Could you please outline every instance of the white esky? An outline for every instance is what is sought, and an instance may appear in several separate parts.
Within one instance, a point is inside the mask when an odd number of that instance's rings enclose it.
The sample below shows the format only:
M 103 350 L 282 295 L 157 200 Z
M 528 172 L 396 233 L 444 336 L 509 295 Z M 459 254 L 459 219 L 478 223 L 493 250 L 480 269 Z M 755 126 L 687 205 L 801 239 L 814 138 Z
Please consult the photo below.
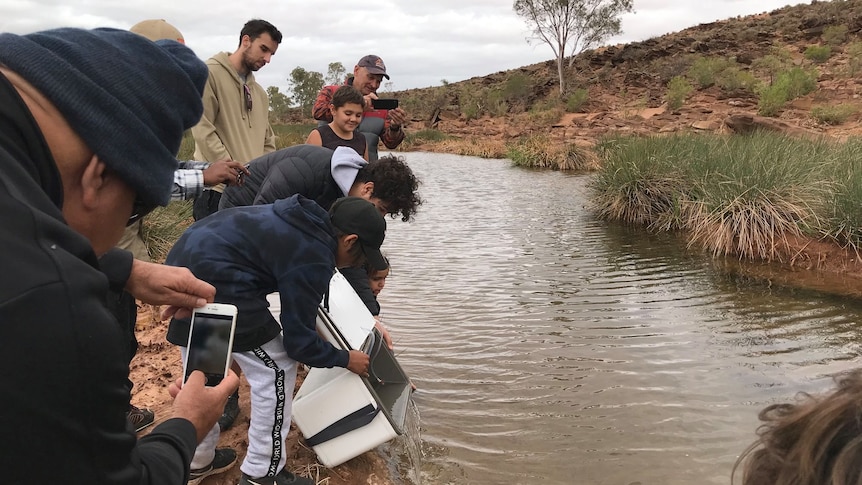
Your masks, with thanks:
M 103 27 L 128 28 L 143 19 L 163 18 L 183 32 L 187 45 L 203 60 L 220 51 L 234 52 L 241 27 L 249 19 L 260 18 L 270 21 L 283 33 L 284 39 L 272 61 L 255 75 L 263 86 L 278 86 L 283 93 L 287 91 L 289 73 L 298 66 L 325 74 L 329 63 L 339 61 L 350 71 L 361 56 L 374 53 L 384 59 L 391 78 L 390 89 L 397 90 L 440 85 L 442 80 L 455 82 L 553 59 L 550 47 L 538 41 L 525 41 L 530 31 L 526 23 L 512 11 L 512 0 L 380 0 L 376 2 L 256 0 L 149 0 L 145 1 L 83 0 L 76 2 L 53 0 L 1 0 L 0 5 L 0 31 L 21 34 L 57 27 Z M 634 0 L 634 13 L 623 16 L 623 34 L 610 40 L 608 44 L 640 41 L 708 22 L 769 11 L 788 5 L 803 3 L 796 0 Z

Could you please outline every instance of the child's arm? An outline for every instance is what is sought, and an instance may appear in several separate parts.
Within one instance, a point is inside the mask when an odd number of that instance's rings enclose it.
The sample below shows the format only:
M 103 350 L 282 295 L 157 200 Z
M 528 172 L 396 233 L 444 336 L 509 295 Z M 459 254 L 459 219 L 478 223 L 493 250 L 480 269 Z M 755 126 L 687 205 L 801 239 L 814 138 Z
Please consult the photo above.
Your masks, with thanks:
M 316 128 L 311 131 L 306 140 L 305 144 L 315 145 L 318 146 L 322 146 L 322 140 L 320 136 L 320 133 L 317 128 Z

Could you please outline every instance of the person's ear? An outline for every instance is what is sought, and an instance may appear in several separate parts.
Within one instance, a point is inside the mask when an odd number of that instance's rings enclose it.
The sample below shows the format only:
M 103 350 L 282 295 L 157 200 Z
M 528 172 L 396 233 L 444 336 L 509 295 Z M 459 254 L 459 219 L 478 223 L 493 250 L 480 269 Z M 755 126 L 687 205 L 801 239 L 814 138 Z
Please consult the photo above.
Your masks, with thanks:
M 81 175 L 82 205 L 87 209 L 93 209 L 97 207 L 103 194 L 105 189 L 109 184 L 110 172 L 105 164 L 94 154 L 90 159 Z
M 365 182 L 360 186 L 359 197 L 365 198 L 367 200 L 373 195 L 374 191 L 374 182 L 369 181 Z
M 248 48 L 252 43 L 252 41 L 249 35 L 243 35 L 241 39 L 241 46 Z
M 354 234 L 343 235 L 342 241 L 346 251 L 350 251 L 357 242 L 358 240 L 358 235 Z
M 329 107 L 331 113 L 333 117 L 335 117 L 337 109 L 336 108 L 334 105 L 335 104 L 330 104 Z

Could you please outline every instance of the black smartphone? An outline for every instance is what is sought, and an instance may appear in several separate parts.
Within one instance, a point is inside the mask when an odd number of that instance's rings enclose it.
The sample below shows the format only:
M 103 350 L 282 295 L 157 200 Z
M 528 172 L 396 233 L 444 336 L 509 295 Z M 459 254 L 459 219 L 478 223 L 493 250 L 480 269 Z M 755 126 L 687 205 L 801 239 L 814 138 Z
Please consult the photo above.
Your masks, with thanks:
M 227 304 L 209 304 L 193 311 L 190 328 L 186 357 L 183 363 L 184 369 L 183 383 L 187 380 L 192 371 L 197 370 L 203 371 L 207 378 L 206 386 L 217 386 L 227 374 L 231 364 L 231 354 L 235 330 L 237 310 L 235 306 Z
M 384 109 L 389 110 L 393 109 L 398 108 L 399 104 L 399 100 L 390 98 L 380 98 L 372 100 L 372 107 L 375 109 Z

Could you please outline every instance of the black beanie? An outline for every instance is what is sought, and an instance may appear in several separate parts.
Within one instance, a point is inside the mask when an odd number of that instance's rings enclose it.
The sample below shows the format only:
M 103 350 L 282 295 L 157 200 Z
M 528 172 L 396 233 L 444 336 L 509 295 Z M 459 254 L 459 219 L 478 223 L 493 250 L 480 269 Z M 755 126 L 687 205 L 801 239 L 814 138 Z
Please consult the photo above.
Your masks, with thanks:
M 176 157 L 185 130 L 195 125 L 202 115 L 202 94 L 208 75 L 208 68 L 190 49 L 175 41 L 165 40 L 154 42 L 128 31 L 113 29 L 84 30 L 71 28 L 62 28 L 25 35 L 0 34 L 0 62 L 32 84 L 58 108 L 73 129 L 107 166 L 116 171 L 146 203 L 164 205 L 169 203 L 174 171 L 178 168 Z

